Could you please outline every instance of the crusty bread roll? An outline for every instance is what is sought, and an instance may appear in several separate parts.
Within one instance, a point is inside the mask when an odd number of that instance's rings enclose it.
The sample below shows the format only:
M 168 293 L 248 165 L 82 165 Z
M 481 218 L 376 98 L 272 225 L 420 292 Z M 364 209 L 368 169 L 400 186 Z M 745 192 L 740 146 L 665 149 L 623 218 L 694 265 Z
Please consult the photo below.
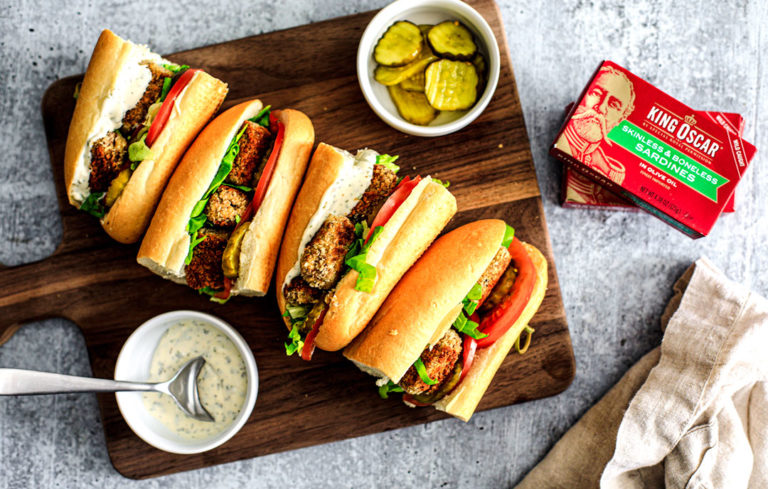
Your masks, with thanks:
M 544 298 L 548 283 L 547 261 L 540 251 L 530 244 L 523 243 L 537 271 L 537 280 L 528 303 L 518 319 L 507 332 L 488 348 L 478 350 L 468 373 L 455 390 L 434 405 L 436 409 L 446 412 L 466 422 L 471 417 L 497 371 L 522 332 L 536 313 Z
M 90 169 L 90 147 L 93 142 L 120 126 L 123 115 L 136 104 L 143 94 L 151 77 L 149 69 L 139 64 L 146 60 L 158 63 L 170 63 L 145 47 L 124 40 L 108 30 L 104 30 L 97 42 L 81 87 L 69 131 L 65 153 L 65 182 L 70 203 L 79 207 L 90 192 L 88 188 Z M 227 93 L 227 84 L 199 70 L 177 98 L 171 116 L 151 148 L 152 156 L 139 164 L 121 194 L 100 222 L 111 238 L 124 243 L 137 242 L 147 226 L 166 183 L 184 151 L 197 134 L 218 109 Z
M 235 137 L 245 121 L 257 115 L 263 107 L 261 100 L 251 100 L 230 108 L 215 119 L 202 131 L 187 152 L 170 181 L 139 250 L 137 261 L 159 275 L 179 283 L 185 283 L 185 259 L 189 249 L 190 237 L 186 227 L 196 203 L 202 198 L 217 172 L 231 140 Z M 263 296 L 267 292 L 277 256 L 283 229 L 306 168 L 314 141 L 314 127 L 306 115 L 296 110 L 286 109 L 273 111 L 274 116 L 285 125 L 284 137 L 272 177 L 263 200 L 251 222 L 242 243 L 239 261 L 239 275 L 232 288 L 232 294 Z
M 426 249 L 456 212 L 456 200 L 445 188 L 426 177 L 419 183 L 386 224 L 382 232 L 369 249 L 366 262 L 377 267 L 377 277 L 371 293 L 354 290 L 358 275 L 355 270 L 348 271 L 337 284 L 326 315 L 314 341 L 318 348 L 329 351 L 335 351 L 343 348 L 362 331 L 402 276 Z M 278 306 L 283 314 L 286 306 L 283 290 L 287 276 L 300 258 L 300 248 L 305 229 L 321 203 L 324 194 L 355 157 L 343 150 L 321 143 L 312 157 L 305 182 L 296 200 L 284 237 L 277 268 L 276 281 Z M 286 320 L 286 326 L 290 329 L 290 322 Z
M 439 238 L 412 268 L 408 271 L 372 320 L 369 327 L 344 351 L 344 356 L 351 360 L 362 369 L 378 377 L 385 377 L 397 383 L 433 339 L 437 329 L 444 325 L 444 318 L 452 324 L 459 312 L 457 308 L 495 256 L 504 236 L 505 224 L 502 220 L 485 220 L 471 223 L 456 229 Z
M 506 225 L 502 220 L 491 219 L 473 222 L 456 229 L 438 239 L 396 286 L 364 332 L 345 349 L 344 356 L 352 361 L 362 370 L 372 375 L 398 383 L 426 347 L 434 344 L 447 330 L 459 314 L 462 301 L 492 261 L 503 239 Z M 523 329 L 534 315 L 542 301 L 547 287 L 547 264 L 542 254 L 533 246 L 524 244 L 537 271 L 537 280 L 529 302 L 518 320 L 502 337 L 489 347 L 478 351 L 467 375 L 452 393 L 436 403 L 435 407 L 466 421 L 471 416 L 496 372 Z

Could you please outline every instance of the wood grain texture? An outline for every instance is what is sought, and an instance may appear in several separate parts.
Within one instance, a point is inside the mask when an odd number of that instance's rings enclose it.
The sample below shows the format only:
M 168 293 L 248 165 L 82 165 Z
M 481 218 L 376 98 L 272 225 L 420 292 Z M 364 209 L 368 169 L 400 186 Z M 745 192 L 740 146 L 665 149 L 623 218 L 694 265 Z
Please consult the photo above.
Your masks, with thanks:
M 149 477 L 384 431 L 442 418 L 446 415 L 430 409 L 411 410 L 395 400 L 381 401 L 371 379 L 336 354 L 318 352 L 310 364 L 284 356 L 285 331 L 275 306 L 274 291 L 263 299 L 235 298 L 225 306 L 216 305 L 188 289 L 161 279 L 135 263 L 137 247 L 112 243 L 95 220 L 69 206 L 63 188 L 62 162 L 68 124 L 74 107 L 73 90 L 80 77 L 72 77 L 53 83 L 43 98 L 43 116 L 62 216 L 63 241 L 52 257 L 36 263 L 0 270 L 0 341 L 8 338 L 19 324 L 41 318 L 61 316 L 72 320 L 82 328 L 95 376 L 111 378 L 119 349 L 134 328 L 154 315 L 174 309 L 193 309 L 212 313 L 237 327 L 253 350 L 260 370 L 260 393 L 253 415 L 240 433 L 228 443 L 202 455 L 176 456 L 151 448 L 134 435 L 121 418 L 112 394 L 99 397 L 110 457 L 117 470 L 131 478 Z M 540 248 L 549 261 L 549 290 L 532 324 L 537 334 L 526 356 L 509 355 L 479 407 L 480 411 L 555 394 L 567 388 L 574 374 L 573 354 L 525 127 L 497 7 L 492 0 L 470 2 L 488 20 L 500 42 L 502 68 L 497 92 L 485 113 L 461 133 L 426 140 L 398 133 L 381 122 L 363 101 L 354 71 L 357 41 L 373 13 L 366 13 L 170 55 L 170 59 L 203 68 L 231 85 L 225 108 L 256 95 L 276 107 L 293 107 L 307 113 L 315 125 L 317 140 L 349 149 L 370 147 L 401 156 L 404 174 L 430 174 L 450 182 L 460 210 L 447 229 L 481 218 L 499 217 L 514 225 L 518 236 Z M 290 64 L 284 62 L 284 52 L 296 53 Z

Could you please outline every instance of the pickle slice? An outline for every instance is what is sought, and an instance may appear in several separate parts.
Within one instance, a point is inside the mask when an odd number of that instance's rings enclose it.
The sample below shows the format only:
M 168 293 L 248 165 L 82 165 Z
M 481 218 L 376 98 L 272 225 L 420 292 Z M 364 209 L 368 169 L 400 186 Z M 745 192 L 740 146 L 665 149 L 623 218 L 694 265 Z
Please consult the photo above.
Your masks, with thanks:
M 445 111 L 464 110 L 469 108 L 476 102 L 477 96 L 478 75 L 474 65 L 468 62 L 445 60 L 439 60 L 429 65 L 425 73 L 426 77 L 425 93 L 430 105 L 436 109 Z
M 419 92 L 423 93 L 425 90 L 425 73 L 422 71 L 417 73 L 411 77 L 404 80 L 398 85 L 405 90 Z
M 376 62 L 382 65 L 392 67 L 405 65 L 416 59 L 422 49 L 424 43 L 422 33 L 418 26 L 408 21 L 399 21 L 391 25 L 380 39 L 374 49 L 374 58 Z
M 484 92 L 487 81 L 487 66 L 486 61 L 483 55 L 479 51 L 474 57 L 471 62 L 475 67 L 479 80 L 478 82 L 477 93 L 481 94 Z
M 470 60 L 477 50 L 470 31 L 463 25 L 457 21 L 446 21 L 434 26 L 427 34 L 427 39 L 432 49 L 437 55 L 451 59 L 458 60 Z
M 425 95 L 419 92 L 405 90 L 398 86 L 389 86 L 388 89 L 390 95 L 401 116 L 408 122 L 419 125 L 427 125 L 437 117 L 438 113 L 429 103 Z
M 427 65 L 439 59 L 432 54 L 430 50 L 424 48 L 418 58 L 407 65 L 400 67 L 393 67 L 379 66 L 375 69 L 374 74 L 375 80 L 384 85 L 391 86 L 396 85 L 425 69 Z
M 231 235 L 229 238 L 222 257 L 222 270 L 225 276 L 229 278 L 236 278 L 239 274 L 239 261 L 242 244 L 243 239 L 249 227 L 249 223 L 242 223 Z
M 111 207 L 123 191 L 131 177 L 132 171 L 128 168 L 121 170 L 117 177 L 113 179 L 109 186 L 105 197 L 104 202 L 107 207 Z
M 311 332 L 315 322 L 319 319 L 323 311 L 328 307 L 324 301 L 320 301 L 314 305 L 310 311 L 302 324 L 299 328 L 300 334 L 305 335 Z

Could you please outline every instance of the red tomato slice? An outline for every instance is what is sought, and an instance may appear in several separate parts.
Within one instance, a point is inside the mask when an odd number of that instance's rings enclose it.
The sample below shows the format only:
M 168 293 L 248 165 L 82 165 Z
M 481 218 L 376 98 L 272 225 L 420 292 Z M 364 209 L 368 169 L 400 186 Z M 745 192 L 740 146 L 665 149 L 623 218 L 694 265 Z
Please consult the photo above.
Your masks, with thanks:
M 301 358 L 306 361 L 310 361 L 312 357 L 315 347 L 314 341 L 317 334 L 327 312 L 328 308 L 325 308 L 320 315 L 313 325 L 312 329 L 305 339 L 303 347 L 301 353 Z
M 528 253 L 520 241 L 515 237 L 508 248 L 514 265 L 519 270 L 511 291 L 502 302 L 493 308 L 483 319 L 478 329 L 489 336 L 477 340 L 477 348 L 485 348 L 491 345 L 509 330 L 509 329 L 520 316 L 528 302 L 530 298 L 537 279 L 536 271 Z
M 270 120 L 276 128 L 277 133 L 270 156 L 267 162 L 254 192 L 254 196 L 243 215 L 240 222 L 235 229 L 249 220 L 256 212 L 262 203 L 275 169 L 277 159 L 278 159 L 284 137 L 285 128 L 283 124 L 272 117 L 270 113 Z
M 195 73 L 202 70 L 196 69 L 187 69 L 172 86 L 161 106 L 155 118 L 150 125 L 145 141 L 146 145 L 150 148 L 162 131 L 172 112 L 173 106 L 176 99 L 193 77 Z
M 250 215 L 247 216 L 248 220 L 257 211 L 262 203 L 275 169 L 284 138 L 285 128 L 284 124 L 275 117 L 274 112 L 270 112 L 270 124 L 272 128 L 277 127 L 277 132 L 271 153 L 254 192 L 253 198 L 250 204 Z
M 392 216 L 406 199 L 421 180 L 420 175 L 413 179 L 406 177 L 402 180 L 390 197 L 386 200 L 374 219 L 367 237 L 366 236 L 366 243 L 376 227 L 385 225 Z
M 462 356 L 463 361 L 462 370 L 459 380 L 454 388 L 455 389 L 463 380 L 467 374 L 473 362 L 477 347 L 477 340 L 465 334 Z M 477 322 L 479 320 L 474 313 L 470 319 Z
M 231 293 L 232 284 L 232 280 L 225 276 L 224 279 L 224 290 L 214 295 L 215 298 L 223 300 L 227 300 Z

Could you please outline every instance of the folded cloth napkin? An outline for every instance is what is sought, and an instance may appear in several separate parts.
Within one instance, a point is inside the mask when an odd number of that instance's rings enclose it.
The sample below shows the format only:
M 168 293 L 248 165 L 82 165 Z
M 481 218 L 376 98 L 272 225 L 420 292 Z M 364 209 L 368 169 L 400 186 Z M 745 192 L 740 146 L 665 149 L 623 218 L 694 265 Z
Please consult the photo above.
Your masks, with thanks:
M 702 257 L 674 285 L 675 294 L 661 319 L 665 333 L 661 345 L 646 355 L 594 406 L 576 423 L 516 488 L 521 489 L 570 488 L 664 488 L 709 489 L 768 488 L 768 301 L 727 278 L 706 259 Z

